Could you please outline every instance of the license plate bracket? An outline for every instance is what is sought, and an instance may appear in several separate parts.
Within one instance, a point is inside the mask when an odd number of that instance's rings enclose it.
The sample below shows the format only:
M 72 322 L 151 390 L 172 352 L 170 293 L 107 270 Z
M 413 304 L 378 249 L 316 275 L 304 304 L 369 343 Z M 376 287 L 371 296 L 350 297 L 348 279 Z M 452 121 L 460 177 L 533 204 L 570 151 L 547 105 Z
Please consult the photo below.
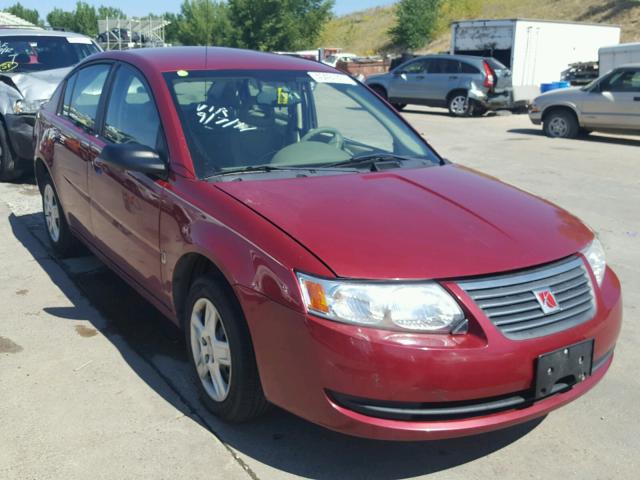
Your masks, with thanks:
M 539 356 L 537 360 L 535 390 L 535 399 L 540 399 L 566 389 L 590 376 L 593 362 L 593 339 L 585 341 L 550 352 Z

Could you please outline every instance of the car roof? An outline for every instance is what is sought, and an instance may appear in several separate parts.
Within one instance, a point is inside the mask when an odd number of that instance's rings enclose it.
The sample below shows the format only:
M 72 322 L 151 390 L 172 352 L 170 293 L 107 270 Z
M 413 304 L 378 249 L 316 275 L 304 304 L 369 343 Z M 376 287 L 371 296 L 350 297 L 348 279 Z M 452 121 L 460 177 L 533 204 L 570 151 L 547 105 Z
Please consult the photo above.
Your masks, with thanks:
M 97 59 L 111 59 L 124 61 L 153 71 L 168 72 L 183 70 L 302 70 L 336 72 L 336 70 L 321 63 L 301 58 L 285 55 L 222 47 L 159 47 L 105 52 L 93 55 L 89 58 L 93 61 Z
M 481 61 L 485 58 L 490 58 L 492 57 L 480 56 L 469 55 L 453 54 L 428 54 L 430 55 L 425 55 L 415 58 L 441 58 L 457 60 L 476 61 Z
M 0 36 L 37 36 L 70 37 L 77 37 L 90 38 L 86 36 L 78 33 L 72 32 L 53 30 L 48 30 L 40 28 L 4 28 L 0 27 Z

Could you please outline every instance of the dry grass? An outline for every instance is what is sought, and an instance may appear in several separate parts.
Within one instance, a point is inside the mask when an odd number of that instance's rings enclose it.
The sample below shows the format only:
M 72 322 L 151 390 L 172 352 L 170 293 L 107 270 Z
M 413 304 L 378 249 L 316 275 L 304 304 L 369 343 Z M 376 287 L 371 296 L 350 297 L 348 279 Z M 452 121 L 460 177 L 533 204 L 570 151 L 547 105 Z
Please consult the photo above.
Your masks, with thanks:
M 622 25 L 622 42 L 640 42 L 640 1 L 636 0 L 455 0 L 446 0 L 442 10 L 438 30 L 434 40 L 421 51 L 428 52 L 448 51 L 450 39 L 449 28 L 450 21 L 478 18 L 498 19 L 503 18 L 527 18 L 604 23 Z M 388 31 L 394 23 L 394 6 L 379 7 L 335 18 L 328 23 L 321 37 L 321 45 L 326 46 L 336 46 L 348 51 L 365 55 L 381 52 L 388 48 L 389 40 Z

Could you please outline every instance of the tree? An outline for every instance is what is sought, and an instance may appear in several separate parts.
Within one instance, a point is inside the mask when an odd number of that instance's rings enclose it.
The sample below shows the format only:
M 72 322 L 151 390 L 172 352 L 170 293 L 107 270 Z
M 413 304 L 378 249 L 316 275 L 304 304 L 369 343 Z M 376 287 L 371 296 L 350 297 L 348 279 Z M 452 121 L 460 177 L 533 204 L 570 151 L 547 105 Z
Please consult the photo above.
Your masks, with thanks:
M 313 47 L 319 36 L 321 29 L 331 16 L 331 10 L 333 6 L 333 0 L 229 0 L 229 17 L 233 26 L 232 41 L 234 45 L 245 48 L 269 51 L 278 50 L 295 50 Z
M 75 31 L 89 36 L 94 37 L 98 34 L 98 27 L 97 23 L 98 19 L 95 7 L 85 2 L 79 1 L 76 4 L 76 8 L 74 13 L 75 21 Z
M 396 10 L 396 24 L 389 32 L 394 46 L 402 50 L 414 50 L 422 47 L 430 41 L 437 26 L 438 16 L 442 0 L 400 0 L 397 5 Z
M 176 36 L 180 43 L 188 45 L 219 45 L 225 43 L 229 35 L 230 27 L 226 4 L 213 0 L 184 0 L 181 6 L 181 12 L 176 21 L 177 28 L 177 32 L 169 32 Z
M 4 9 L 4 11 L 8 12 L 35 25 L 44 26 L 43 21 L 39 17 L 39 12 L 35 9 L 28 9 L 18 2 L 18 3 Z
M 172 44 L 180 42 L 179 35 L 179 22 L 180 18 L 176 13 L 168 12 L 161 16 L 166 21 L 171 22 L 164 28 L 165 36 L 165 42 Z
M 97 15 L 98 19 L 114 19 L 127 18 L 127 16 L 121 9 L 109 6 L 105 6 L 101 5 L 97 10 Z
M 47 16 L 47 22 L 52 28 L 57 29 L 68 31 L 75 31 L 75 17 L 73 12 L 65 11 L 59 8 L 54 8 Z

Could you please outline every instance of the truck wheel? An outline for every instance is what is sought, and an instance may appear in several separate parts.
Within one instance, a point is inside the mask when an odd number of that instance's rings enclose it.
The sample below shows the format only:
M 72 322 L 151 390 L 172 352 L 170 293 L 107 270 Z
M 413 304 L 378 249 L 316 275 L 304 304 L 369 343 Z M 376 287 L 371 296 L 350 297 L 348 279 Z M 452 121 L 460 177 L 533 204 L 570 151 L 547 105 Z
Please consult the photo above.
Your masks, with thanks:
M 566 110 L 557 110 L 549 113 L 545 116 L 543 124 L 544 133 L 549 137 L 554 138 L 575 138 L 579 131 L 579 125 L 574 115 Z
M 3 124 L 0 121 L 0 181 L 8 181 L 13 180 L 19 177 L 21 172 L 17 171 L 15 167 L 15 160 L 12 153 Z
M 42 192 L 42 206 L 46 229 L 49 240 L 55 252 L 61 257 L 69 257 L 76 253 L 79 247 L 78 241 L 71 232 L 68 225 L 51 178 L 47 175 L 43 183 Z
M 465 117 L 470 115 L 472 111 L 472 107 L 471 102 L 465 92 L 456 92 L 450 96 L 448 104 L 449 113 L 453 116 L 460 117 Z
M 201 399 L 206 407 L 214 414 L 224 420 L 231 422 L 240 422 L 249 420 L 262 414 L 269 406 L 264 396 L 261 385 L 252 344 L 247 325 L 240 309 L 230 298 L 229 294 L 212 275 L 204 275 L 195 280 L 190 289 L 185 310 L 184 326 L 187 348 Z

